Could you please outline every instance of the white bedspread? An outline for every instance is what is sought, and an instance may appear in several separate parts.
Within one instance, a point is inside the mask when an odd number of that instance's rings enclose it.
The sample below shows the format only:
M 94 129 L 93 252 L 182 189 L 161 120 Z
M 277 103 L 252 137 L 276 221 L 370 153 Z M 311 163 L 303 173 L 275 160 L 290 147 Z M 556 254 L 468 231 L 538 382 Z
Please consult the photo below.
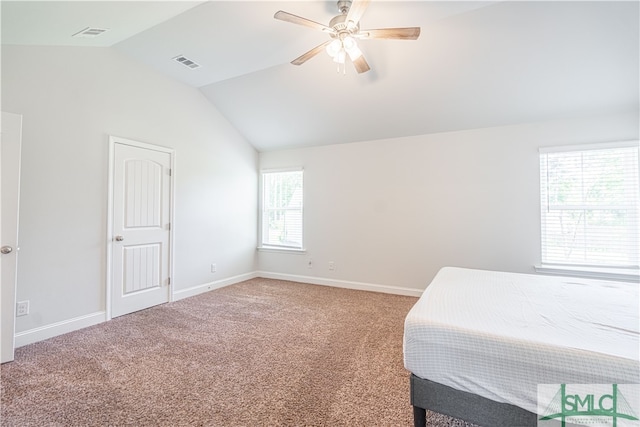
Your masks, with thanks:
M 436 276 L 406 317 L 404 337 L 404 366 L 416 376 L 497 401 L 509 403 L 536 413 L 537 384 L 640 384 L 639 284 L 586 279 L 500 272 L 444 267 Z

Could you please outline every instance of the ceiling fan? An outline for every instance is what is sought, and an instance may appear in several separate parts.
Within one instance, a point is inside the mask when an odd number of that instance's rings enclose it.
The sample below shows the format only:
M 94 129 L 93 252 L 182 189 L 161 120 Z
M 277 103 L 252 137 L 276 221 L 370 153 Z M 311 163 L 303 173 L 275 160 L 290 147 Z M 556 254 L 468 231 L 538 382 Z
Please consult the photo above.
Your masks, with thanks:
M 359 74 L 370 70 L 369 66 L 357 44 L 357 39 L 389 39 L 416 40 L 420 34 L 420 27 L 391 28 L 360 30 L 360 20 L 371 0 L 339 0 L 337 4 L 340 14 L 336 16 L 326 25 L 282 11 L 275 12 L 274 18 L 280 20 L 316 29 L 328 34 L 331 38 L 290 62 L 295 65 L 301 65 L 325 49 L 337 64 L 344 65 L 347 55 Z

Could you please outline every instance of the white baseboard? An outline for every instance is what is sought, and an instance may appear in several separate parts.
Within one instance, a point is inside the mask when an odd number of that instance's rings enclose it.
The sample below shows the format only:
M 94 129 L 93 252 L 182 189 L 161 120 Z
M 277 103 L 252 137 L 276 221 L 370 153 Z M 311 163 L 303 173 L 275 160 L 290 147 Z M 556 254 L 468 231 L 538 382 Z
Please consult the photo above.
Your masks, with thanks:
M 297 275 L 260 271 L 254 271 L 182 290 L 174 291 L 173 296 L 173 302 L 206 292 L 258 277 L 291 281 L 319 285 L 350 289 L 419 297 L 423 294 L 423 290 L 419 289 L 389 286 L 308 276 Z M 15 348 L 20 347 L 94 325 L 107 321 L 107 313 L 102 311 L 35 328 L 15 334 Z
M 244 281 L 258 277 L 257 272 L 251 272 L 208 283 L 196 286 L 181 290 L 178 290 L 173 293 L 173 301 L 176 301 L 193 296 L 216 289 L 220 288 Z
M 336 287 L 349 289 L 369 291 L 401 295 L 420 297 L 424 291 L 421 289 L 398 287 L 332 279 L 326 278 L 279 273 L 263 271 L 256 271 L 212 282 L 182 290 L 175 291 L 173 294 L 173 301 L 176 301 L 247 280 L 258 277 L 283 280 L 294 281 L 304 283 Z
M 327 286 L 384 293 L 400 295 L 420 297 L 424 291 L 421 289 L 398 287 L 349 281 L 326 278 L 287 274 L 262 271 L 258 271 L 255 277 L 259 277 L 300 282 L 304 283 Z
M 102 311 L 66 320 L 20 332 L 15 334 L 15 346 L 16 348 L 54 337 L 60 335 L 98 324 L 106 321 L 106 312 Z

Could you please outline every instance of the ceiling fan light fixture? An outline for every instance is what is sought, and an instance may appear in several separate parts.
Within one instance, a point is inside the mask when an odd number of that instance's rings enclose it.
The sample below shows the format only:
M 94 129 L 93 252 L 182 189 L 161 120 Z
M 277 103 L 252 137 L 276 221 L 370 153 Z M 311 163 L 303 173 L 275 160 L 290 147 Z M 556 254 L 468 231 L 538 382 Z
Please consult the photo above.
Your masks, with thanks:
M 347 36 L 343 38 L 333 40 L 326 48 L 326 52 L 332 57 L 334 61 L 340 64 L 344 64 L 347 54 L 352 61 L 362 56 L 362 51 L 358 47 L 356 40 L 353 37 Z
M 343 38 L 342 43 L 343 46 L 346 51 L 348 51 L 352 49 L 357 48 L 357 44 L 355 39 L 351 36 L 347 36 Z
M 326 51 L 332 58 L 336 56 L 342 48 L 342 44 L 339 39 L 335 39 L 326 47 Z
M 345 36 L 342 41 L 342 45 L 344 49 L 349 56 L 352 61 L 362 56 L 362 52 L 359 48 L 355 39 L 350 36 Z

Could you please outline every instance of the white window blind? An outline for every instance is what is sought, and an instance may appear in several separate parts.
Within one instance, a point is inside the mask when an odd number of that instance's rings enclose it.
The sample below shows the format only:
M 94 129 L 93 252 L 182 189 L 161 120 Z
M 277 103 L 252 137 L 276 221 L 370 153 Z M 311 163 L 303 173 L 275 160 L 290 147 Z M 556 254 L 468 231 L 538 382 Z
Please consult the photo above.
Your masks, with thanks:
M 540 166 L 542 263 L 548 265 L 625 269 L 637 270 L 640 263 L 639 175 L 638 170 L 639 156 L 638 141 L 628 143 L 600 144 L 575 147 L 560 147 L 540 150 Z
M 266 171 L 262 173 L 262 204 L 261 247 L 277 247 L 291 249 L 303 249 L 303 170 L 298 170 L 288 171 Z

